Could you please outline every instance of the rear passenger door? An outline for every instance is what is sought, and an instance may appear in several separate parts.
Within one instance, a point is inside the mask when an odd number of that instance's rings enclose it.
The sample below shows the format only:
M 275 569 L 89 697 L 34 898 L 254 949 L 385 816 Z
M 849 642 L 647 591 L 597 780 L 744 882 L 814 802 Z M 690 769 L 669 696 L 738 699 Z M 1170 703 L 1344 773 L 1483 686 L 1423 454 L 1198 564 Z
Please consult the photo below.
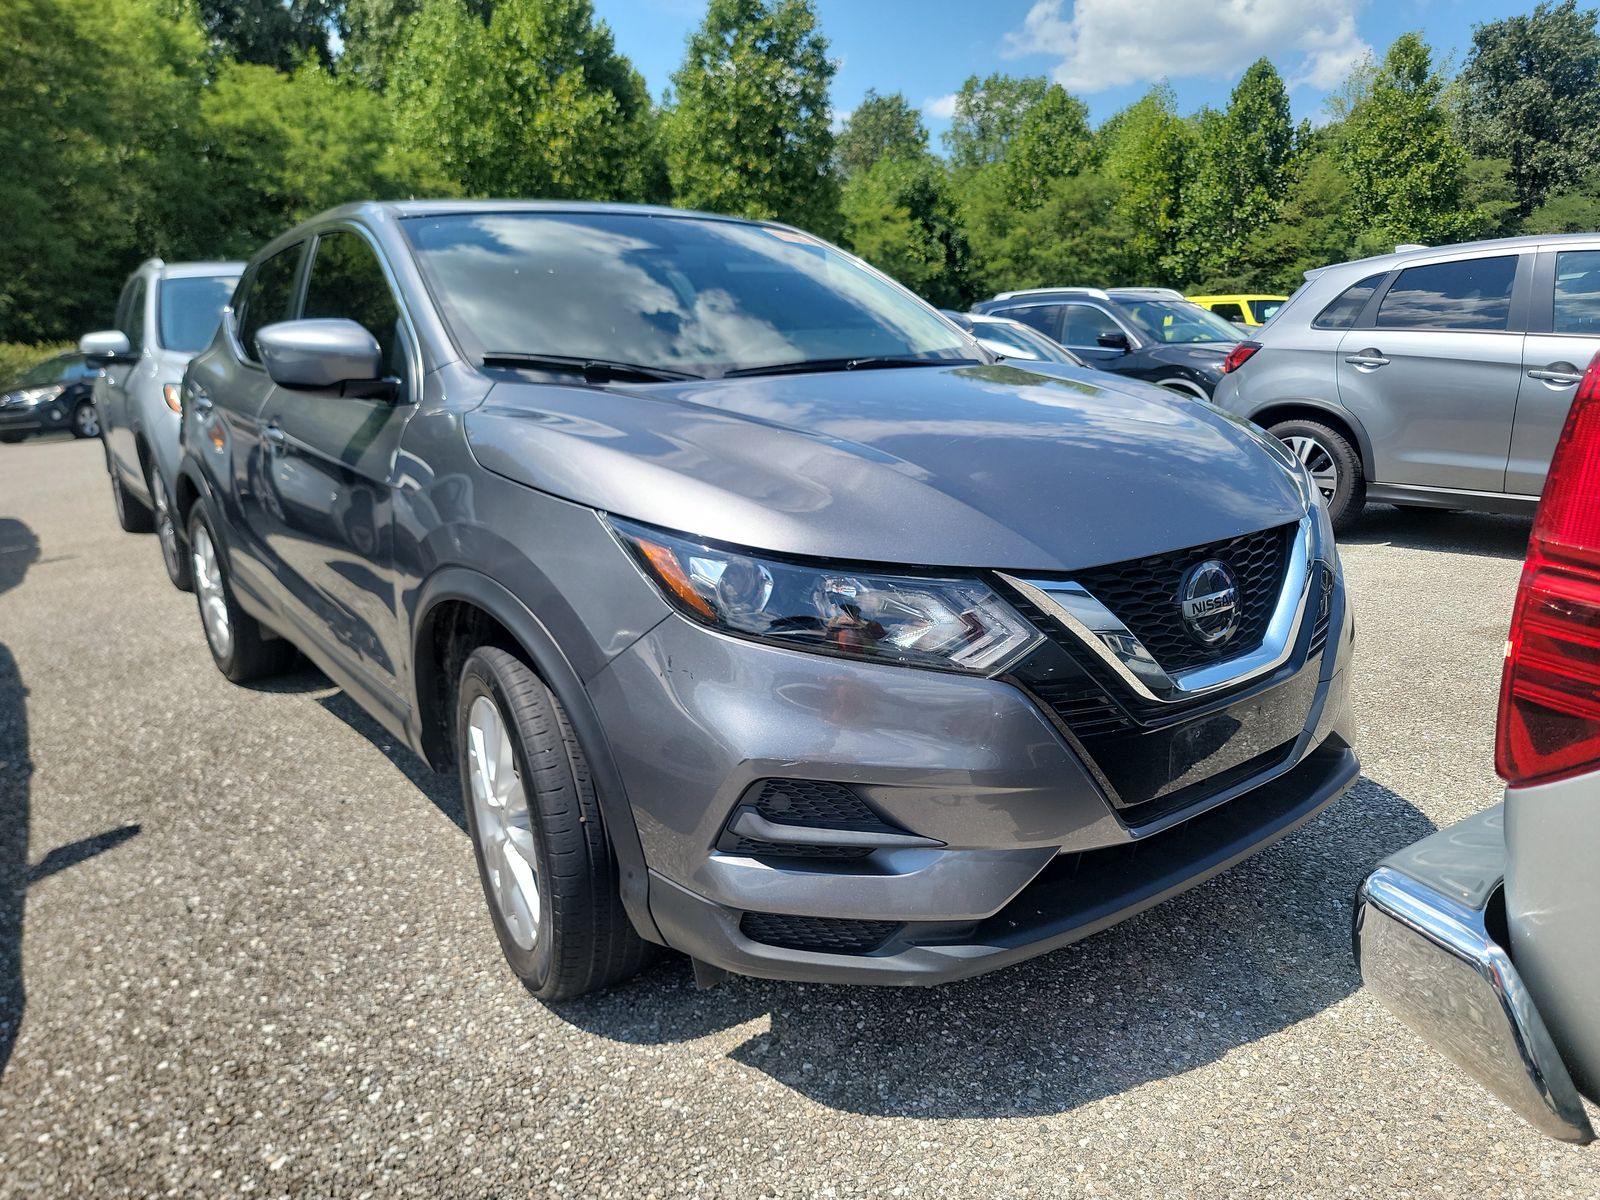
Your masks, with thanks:
M 1534 274 L 1527 335 L 1506 480 L 1506 492 L 1534 497 L 1541 494 L 1551 458 L 1579 382 L 1591 359 L 1600 351 L 1600 244 L 1589 247 L 1541 248 Z
M 1341 402 L 1364 424 L 1372 445 L 1373 482 L 1495 493 L 1504 491 L 1513 420 L 1521 377 L 1525 317 L 1515 299 L 1527 296 L 1534 256 L 1501 252 L 1410 265 L 1393 275 L 1381 297 L 1341 340 L 1336 368 Z

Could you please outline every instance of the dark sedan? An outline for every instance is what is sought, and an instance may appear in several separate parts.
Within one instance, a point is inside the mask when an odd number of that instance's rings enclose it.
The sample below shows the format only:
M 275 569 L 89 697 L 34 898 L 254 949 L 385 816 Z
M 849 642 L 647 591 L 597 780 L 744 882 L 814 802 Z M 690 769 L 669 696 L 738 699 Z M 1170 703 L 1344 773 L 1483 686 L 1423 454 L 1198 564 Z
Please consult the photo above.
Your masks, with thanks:
M 98 415 L 92 400 L 92 387 L 98 369 L 89 365 L 82 353 L 69 352 L 44 360 L 10 381 L 0 398 L 0 443 L 16 443 L 28 435 L 56 430 L 69 430 L 76 438 L 98 437 L 100 430 Z

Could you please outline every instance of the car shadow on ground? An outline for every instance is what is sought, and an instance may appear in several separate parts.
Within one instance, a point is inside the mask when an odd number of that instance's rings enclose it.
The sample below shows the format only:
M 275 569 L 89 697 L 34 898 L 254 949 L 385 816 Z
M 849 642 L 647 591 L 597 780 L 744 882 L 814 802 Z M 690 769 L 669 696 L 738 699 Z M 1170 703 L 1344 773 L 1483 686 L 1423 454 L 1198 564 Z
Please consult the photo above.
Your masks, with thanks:
M 1389 545 L 1409 549 L 1421 549 L 1518 560 L 1524 558 L 1532 523 L 1531 517 L 1436 510 L 1404 509 L 1375 504 L 1367 509 L 1351 529 L 1339 537 L 1340 544 L 1359 545 Z
M 121 827 L 53 849 L 35 864 L 29 865 L 31 761 L 26 689 L 14 656 L 6 645 L 0 643 L 0 1079 L 4 1076 L 21 1025 L 26 1003 L 22 958 L 26 894 L 30 886 L 114 847 L 139 833 L 139 825 Z M 39 556 L 39 540 L 23 522 L 0 517 L 0 594 L 18 586 Z

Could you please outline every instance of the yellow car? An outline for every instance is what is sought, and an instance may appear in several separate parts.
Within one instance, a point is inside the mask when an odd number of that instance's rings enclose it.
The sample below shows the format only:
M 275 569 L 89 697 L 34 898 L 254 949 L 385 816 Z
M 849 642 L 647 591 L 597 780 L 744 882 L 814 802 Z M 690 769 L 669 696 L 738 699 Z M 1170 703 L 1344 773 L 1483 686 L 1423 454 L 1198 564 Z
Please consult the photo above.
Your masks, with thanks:
M 1238 325 L 1252 328 L 1264 325 L 1277 311 L 1289 297 L 1280 295 L 1251 295 L 1192 296 L 1189 300 Z

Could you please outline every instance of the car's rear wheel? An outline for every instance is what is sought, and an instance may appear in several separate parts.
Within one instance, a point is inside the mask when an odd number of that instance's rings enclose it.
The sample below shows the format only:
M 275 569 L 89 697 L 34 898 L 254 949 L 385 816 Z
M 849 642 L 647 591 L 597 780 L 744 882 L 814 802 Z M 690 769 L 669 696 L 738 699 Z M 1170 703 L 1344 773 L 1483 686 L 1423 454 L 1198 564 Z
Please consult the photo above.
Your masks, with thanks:
M 153 518 L 160 545 L 164 566 L 171 582 L 181 591 L 192 590 L 192 569 L 189 557 L 179 535 L 165 480 L 158 466 L 152 465 L 148 477 L 148 484 L 153 500 Z
M 154 521 L 152 511 L 128 493 L 119 475 L 111 465 L 108 458 L 107 466 L 113 495 L 114 506 L 120 529 L 132 533 L 148 533 L 154 528 Z
M 97 410 L 92 402 L 86 400 L 78 403 L 72 412 L 71 429 L 73 436 L 80 439 L 98 437 L 101 431 Z
M 621 902 L 617 867 L 603 823 L 586 758 L 559 702 L 527 665 L 503 649 L 482 646 L 466 657 L 457 691 L 456 740 L 463 799 L 480 875 L 494 928 L 508 964 L 529 991 L 542 1000 L 570 999 L 633 975 L 650 957 L 653 949 L 635 932 Z
M 1346 438 L 1328 426 L 1305 420 L 1290 420 L 1272 426 L 1269 431 L 1283 441 L 1307 469 L 1323 497 L 1335 530 L 1343 532 L 1358 518 L 1365 505 L 1366 483 L 1359 456 Z
M 297 652 L 288 642 L 270 635 L 255 619 L 243 611 L 234 599 L 226 573 L 225 561 L 200 504 L 194 505 L 189 524 L 190 563 L 198 609 L 213 660 L 221 673 L 232 682 L 244 683 L 282 673 L 293 663 Z

